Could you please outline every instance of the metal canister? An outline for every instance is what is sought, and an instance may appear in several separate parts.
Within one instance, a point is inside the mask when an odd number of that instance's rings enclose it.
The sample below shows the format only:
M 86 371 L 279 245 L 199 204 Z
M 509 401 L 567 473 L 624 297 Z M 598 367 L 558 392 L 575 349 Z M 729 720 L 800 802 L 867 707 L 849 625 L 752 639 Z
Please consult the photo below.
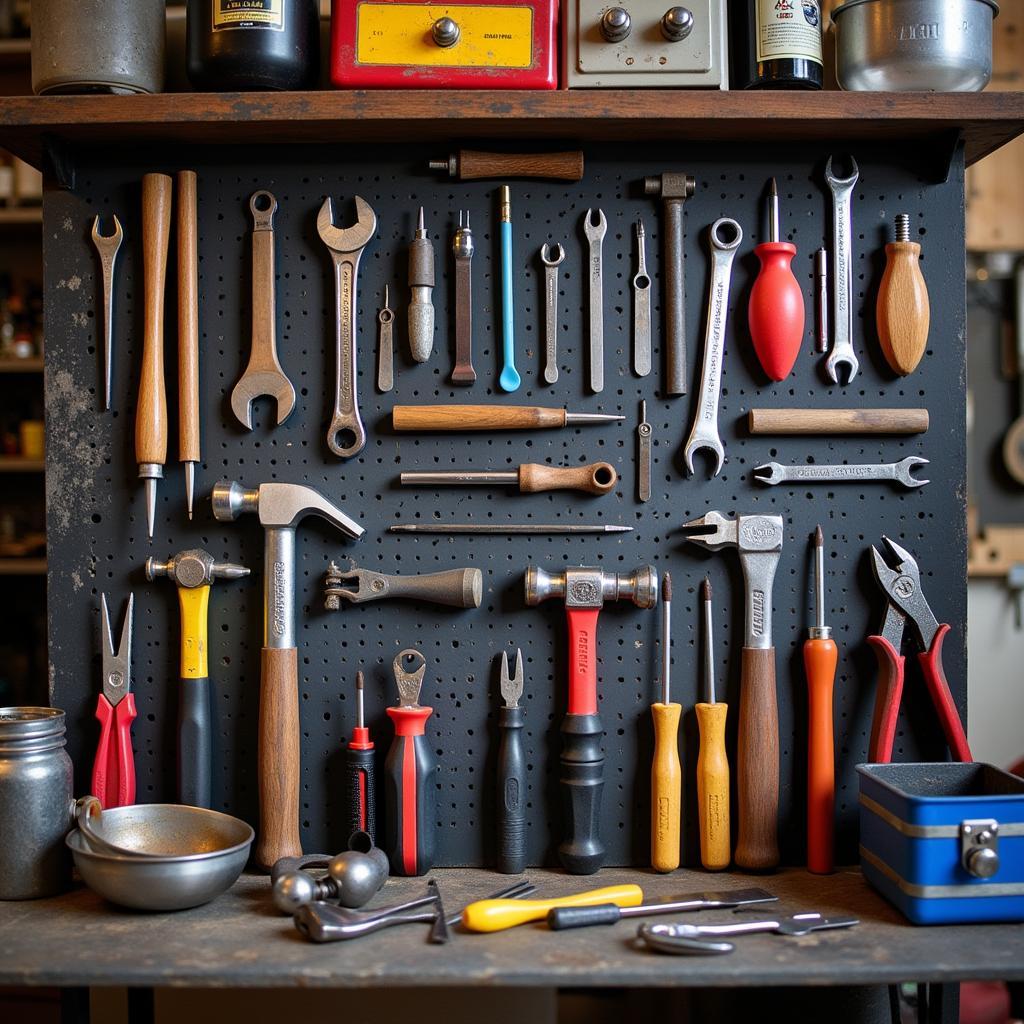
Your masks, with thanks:
M 63 838 L 73 823 L 73 788 L 72 763 L 65 750 L 65 713 L 59 709 L 36 707 L 0 707 L 0 883 L 0 900 L 28 899 L 53 895 L 67 888 L 70 882 L 70 857 Z

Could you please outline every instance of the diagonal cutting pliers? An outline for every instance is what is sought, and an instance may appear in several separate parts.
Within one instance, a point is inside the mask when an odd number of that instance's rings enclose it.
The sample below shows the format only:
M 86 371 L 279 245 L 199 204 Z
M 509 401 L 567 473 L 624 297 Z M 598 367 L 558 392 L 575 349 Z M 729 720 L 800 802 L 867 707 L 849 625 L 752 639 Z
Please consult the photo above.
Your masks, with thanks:
M 874 573 L 888 600 L 884 622 L 880 634 L 867 637 L 877 656 L 880 672 L 869 746 L 869 759 L 876 763 L 889 763 L 891 758 L 904 681 L 904 656 L 900 653 L 903 637 L 909 623 L 921 642 L 922 650 L 917 657 L 950 750 L 955 760 L 963 762 L 972 760 L 965 732 L 947 682 L 942 663 L 942 645 L 950 626 L 937 621 L 924 595 L 918 564 L 911 554 L 887 537 L 882 538 L 895 563 L 892 567 L 875 547 L 871 548 Z

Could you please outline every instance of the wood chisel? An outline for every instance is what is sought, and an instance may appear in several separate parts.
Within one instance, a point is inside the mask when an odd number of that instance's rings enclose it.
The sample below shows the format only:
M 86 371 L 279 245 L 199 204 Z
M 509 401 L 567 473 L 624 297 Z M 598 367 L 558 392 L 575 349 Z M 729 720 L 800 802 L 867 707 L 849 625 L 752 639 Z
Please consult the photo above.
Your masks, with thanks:
M 178 376 L 179 460 L 183 463 L 187 512 L 190 521 L 193 517 L 196 466 L 202 461 L 199 404 L 199 331 L 197 178 L 195 171 L 183 170 L 178 173 L 177 237 L 178 253 L 178 328 L 179 350 Z
M 614 490 L 618 477 L 613 466 L 605 461 L 577 467 L 559 467 L 537 464 L 522 464 L 516 469 L 504 471 L 417 471 L 400 473 L 401 485 L 436 485 L 444 486 L 475 485 L 516 485 L 521 493 L 530 493 L 561 490 L 574 490 L 602 496 Z
M 504 706 L 499 709 L 498 719 L 499 739 L 497 770 L 498 844 L 497 855 L 497 871 L 508 874 L 519 874 L 524 870 L 526 857 L 526 758 L 523 742 L 525 711 L 518 705 L 523 693 L 524 677 L 522 651 L 517 649 L 514 674 L 510 676 L 507 652 L 501 652 L 500 688 Z
M 101 594 L 102 689 L 98 696 L 95 715 L 100 724 L 101 732 L 95 756 L 91 781 L 92 793 L 106 809 L 135 804 L 136 782 L 131 732 L 131 726 L 136 716 L 134 697 L 131 691 L 131 649 L 134 597 L 130 593 L 122 626 L 118 648 L 114 647 L 108 606 L 105 594 Z
M 442 405 L 406 406 L 398 405 L 392 409 L 392 421 L 394 429 L 401 432 L 440 431 L 459 431 L 558 429 L 591 424 L 602 424 L 625 420 L 623 415 L 596 413 L 574 413 L 565 409 L 528 406 L 468 405 Z
M 478 901 L 469 905 L 463 910 L 462 921 L 464 928 L 474 932 L 495 932 L 533 921 L 543 920 L 551 910 L 561 907 L 584 907 L 612 904 L 619 907 L 631 907 L 640 905 L 643 900 L 643 892 L 639 885 L 632 884 L 620 884 L 563 897 L 537 900 L 515 899 L 494 899 Z
M 364 676 L 360 670 L 356 676 L 356 721 L 351 738 L 346 748 L 345 769 L 348 796 L 349 826 L 350 834 L 357 831 L 366 832 L 376 845 L 377 840 L 375 797 L 376 782 L 374 744 L 370 737 L 369 730 L 365 725 L 364 710 Z
M 651 864 L 656 871 L 669 872 L 676 869 L 680 862 L 681 789 L 681 771 L 678 744 L 678 731 L 682 709 L 681 705 L 670 701 L 671 646 L 671 576 L 667 571 L 662 578 L 662 700 L 651 705 L 655 742 L 651 776 Z

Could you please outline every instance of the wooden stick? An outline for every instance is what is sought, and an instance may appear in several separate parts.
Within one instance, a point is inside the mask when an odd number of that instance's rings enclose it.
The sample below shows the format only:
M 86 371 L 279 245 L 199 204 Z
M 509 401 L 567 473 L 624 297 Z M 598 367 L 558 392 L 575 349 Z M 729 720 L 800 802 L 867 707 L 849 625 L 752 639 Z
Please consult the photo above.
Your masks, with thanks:
M 179 461 L 190 463 L 201 462 L 201 444 L 199 410 L 198 284 L 197 213 L 197 174 L 187 170 L 178 172 L 177 238 L 178 252 L 178 316 L 179 348 L 178 374 L 179 430 Z
M 776 408 L 772 409 L 750 409 L 748 420 L 749 430 L 752 435 L 827 434 L 913 434 L 926 432 L 929 427 L 929 412 L 923 408 L 897 409 L 824 409 Z
M 450 406 L 394 406 L 392 413 L 394 429 L 398 431 L 465 431 L 548 428 L 557 428 L 565 425 L 565 409 L 522 406 L 492 406 L 454 405 Z

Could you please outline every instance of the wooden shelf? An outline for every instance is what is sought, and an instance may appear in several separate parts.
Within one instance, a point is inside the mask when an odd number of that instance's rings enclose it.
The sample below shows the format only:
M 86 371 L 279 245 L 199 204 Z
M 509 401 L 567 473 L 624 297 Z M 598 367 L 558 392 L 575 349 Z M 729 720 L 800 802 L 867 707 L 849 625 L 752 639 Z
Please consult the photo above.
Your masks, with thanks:
M 0 374 L 35 373 L 42 373 L 44 369 L 44 360 L 42 356 L 22 359 L 0 359 Z
M 36 558 L 22 557 L 20 558 L 0 558 L 0 576 L 29 575 L 45 575 L 47 570 L 47 563 L 45 558 Z
M 28 206 L 26 207 L 14 207 L 0 208 L 0 227 L 7 225 L 42 225 L 42 206 Z
M 197 93 L 121 96 L 37 96 L 0 98 L 0 145 L 39 168 L 42 164 L 45 137 L 59 144 L 95 146 L 155 142 L 178 144 L 297 143 L 342 143 L 437 140 L 442 150 L 453 141 L 488 137 L 639 142 L 654 138 L 688 142 L 820 140 L 831 149 L 850 141 L 947 141 L 961 135 L 970 165 L 1024 132 L 1024 94 L 999 92 L 936 94 L 737 92 L 632 89 L 535 92 L 408 90 L 201 94 Z
M 18 456 L 0 456 L 0 473 L 40 473 L 45 471 L 45 460 L 39 459 L 29 459 Z

